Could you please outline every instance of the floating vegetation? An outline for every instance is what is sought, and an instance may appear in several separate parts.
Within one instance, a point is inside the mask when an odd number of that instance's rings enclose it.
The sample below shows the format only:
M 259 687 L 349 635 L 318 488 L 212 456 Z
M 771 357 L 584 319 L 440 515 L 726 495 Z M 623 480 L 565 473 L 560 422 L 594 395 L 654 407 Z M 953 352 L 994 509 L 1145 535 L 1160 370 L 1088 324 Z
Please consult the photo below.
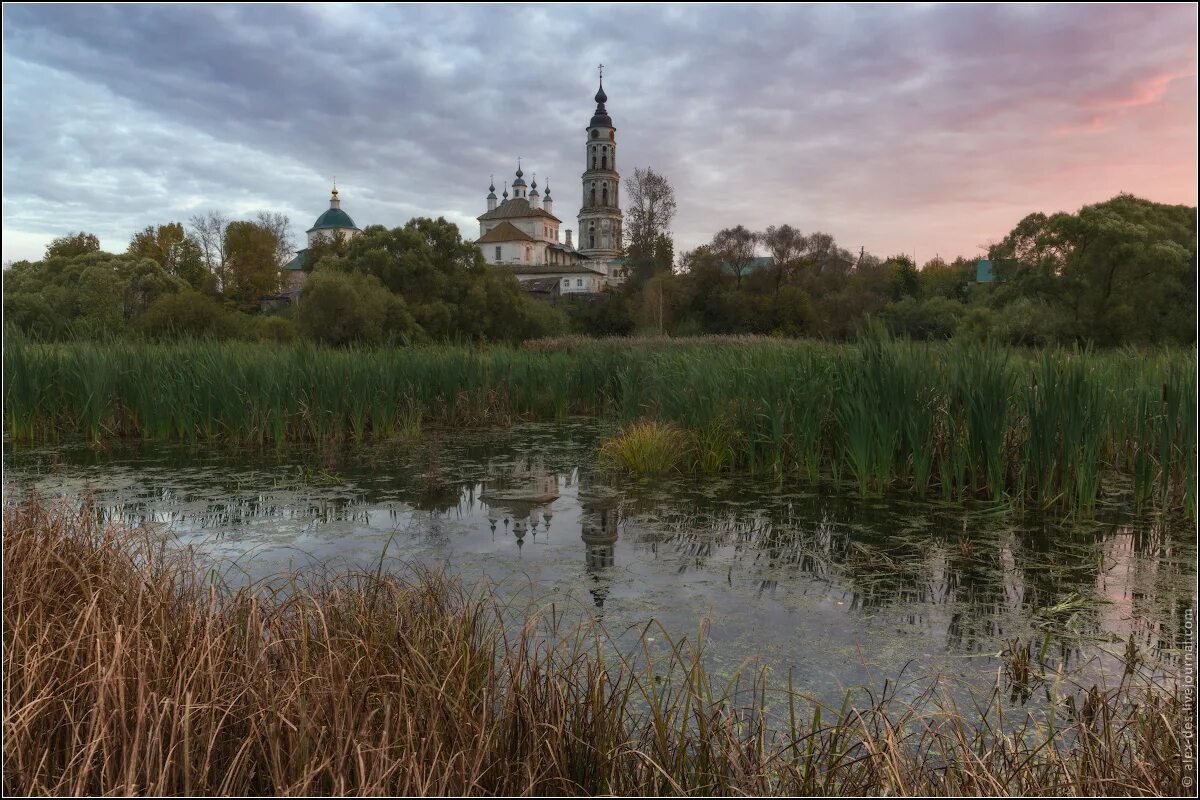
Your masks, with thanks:
M 625 441 L 608 451 L 621 464 L 617 449 L 630 448 L 626 469 L 654 473 L 679 469 L 706 474 L 734 470 L 850 480 L 865 494 L 896 488 L 953 499 L 976 497 L 1009 505 L 1091 514 L 1108 489 L 1130 490 L 1138 509 L 1180 511 L 1195 518 L 1196 454 L 1195 350 L 1013 350 L 983 343 L 912 343 L 874 334 L 853 345 L 730 337 L 690 340 L 542 342 L 535 348 L 435 346 L 394 349 L 326 349 L 307 343 L 291 345 L 203 342 L 153 344 L 132 342 L 44 344 L 13 337 L 4 344 L 5 428 L 15 441 L 82 435 L 97 443 L 115 437 L 278 445 L 288 441 L 334 442 L 419 436 L 424 423 L 464 426 L 598 414 L 626 426 Z M 653 441 L 627 438 L 633 429 Z

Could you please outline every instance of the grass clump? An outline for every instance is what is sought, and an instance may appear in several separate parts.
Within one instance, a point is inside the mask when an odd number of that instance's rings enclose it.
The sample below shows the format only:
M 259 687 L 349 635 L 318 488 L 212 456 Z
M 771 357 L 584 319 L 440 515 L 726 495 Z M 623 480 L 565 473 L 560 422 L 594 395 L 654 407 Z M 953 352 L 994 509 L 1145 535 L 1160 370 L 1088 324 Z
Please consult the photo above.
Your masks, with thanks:
M 677 425 L 650 420 L 643 420 L 627 425 L 617 436 L 604 440 L 599 452 L 601 463 L 643 475 L 662 475 L 682 470 L 690 453 L 690 436 Z
M 502 610 L 485 590 L 468 591 L 447 576 L 422 572 L 399 576 L 382 572 L 316 575 L 233 590 L 202 582 L 195 565 L 147 532 L 108 526 L 91 511 L 27 503 L 4 510 L 4 792 L 15 795 L 723 795 L 1024 795 L 1183 794 L 1183 737 L 1192 709 L 1178 688 L 1134 684 L 1049 696 L 1050 717 L 1022 717 L 1001 702 L 999 690 L 981 694 L 965 714 L 936 683 L 923 690 L 887 683 L 881 694 L 849 693 L 840 708 L 825 706 L 789 688 L 769 689 L 765 671 L 727 681 L 706 674 L 700 645 L 668 639 L 668 655 L 636 662 L 620 657 L 595 627 L 562 632 L 545 619 L 501 620 Z

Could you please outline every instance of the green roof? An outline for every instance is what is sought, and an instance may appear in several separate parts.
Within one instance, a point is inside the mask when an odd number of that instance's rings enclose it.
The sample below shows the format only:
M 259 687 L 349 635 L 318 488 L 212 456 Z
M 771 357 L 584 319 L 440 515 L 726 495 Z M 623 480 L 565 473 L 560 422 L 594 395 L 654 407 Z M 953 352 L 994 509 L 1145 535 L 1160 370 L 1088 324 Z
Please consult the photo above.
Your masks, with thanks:
M 339 208 L 330 208 L 323 213 L 316 221 L 309 231 L 321 229 L 357 229 L 357 227 L 349 216 Z
M 286 270 L 302 270 L 305 268 L 307 260 L 308 249 L 300 249 L 295 256 L 284 268 Z

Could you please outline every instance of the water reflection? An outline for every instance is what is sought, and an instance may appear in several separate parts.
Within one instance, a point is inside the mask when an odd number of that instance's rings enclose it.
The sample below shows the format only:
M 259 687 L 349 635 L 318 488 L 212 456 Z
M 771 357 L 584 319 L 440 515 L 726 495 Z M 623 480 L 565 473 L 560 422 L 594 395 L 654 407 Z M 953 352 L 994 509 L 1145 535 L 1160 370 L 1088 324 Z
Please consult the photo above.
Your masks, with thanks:
M 920 502 L 907 498 L 861 498 L 832 486 L 802 486 L 735 479 L 647 484 L 615 480 L 595 470 L 596 427 L 528 425 L 505 431 L 457 432 L 433 444 L 364 446 L 316 472 L 306 467 L 313 455 L 302 449 L 237 454 L 215 449 L 119 448 L 104 453 L 71 446 L 5 452 L 7 503 L 29 492 L 89 498 L 114 519 L 133 524 L 154 524 L 216 561 L 233 561 L 252 578 L 309 563 L 373 565 L 382 557 L 440 565 L 553 597 L 572 597 L 616 625 L 637 626 L 652 618 L 685 632 L 710 619 L 716 653 L 733 664 L 755 654 L 799 672 L 810 686 L 830 686 L 900 669 L 909 661 L 956 674 L 992 672 L 996 655 L 1010 640 L 1036 641 L 1061 665 L 1102 664 L 1129 639 L 1166 665 L 1179 662 L 1187 612 L 1195 607 L 1195 543 L 1189 526 L 1138 521 L 1113 507 L 1082 526 L 995 514 L 982 506 Z

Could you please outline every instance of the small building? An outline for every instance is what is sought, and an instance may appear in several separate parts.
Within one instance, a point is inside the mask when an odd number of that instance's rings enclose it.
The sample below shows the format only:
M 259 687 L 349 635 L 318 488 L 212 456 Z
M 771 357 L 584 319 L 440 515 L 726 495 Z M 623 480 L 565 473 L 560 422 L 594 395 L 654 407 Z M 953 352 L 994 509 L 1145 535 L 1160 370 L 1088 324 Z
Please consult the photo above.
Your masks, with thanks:
M 529 282 L 550 279 L 555 281 L 559 295 L 582 294 L 592 294 L 602 292 L 607 284 L 607 275 L 603 269 L 591 266 L 585 261 L 572 265 L 495 265 L 498 270 L 510 272 L 523 285 Z

